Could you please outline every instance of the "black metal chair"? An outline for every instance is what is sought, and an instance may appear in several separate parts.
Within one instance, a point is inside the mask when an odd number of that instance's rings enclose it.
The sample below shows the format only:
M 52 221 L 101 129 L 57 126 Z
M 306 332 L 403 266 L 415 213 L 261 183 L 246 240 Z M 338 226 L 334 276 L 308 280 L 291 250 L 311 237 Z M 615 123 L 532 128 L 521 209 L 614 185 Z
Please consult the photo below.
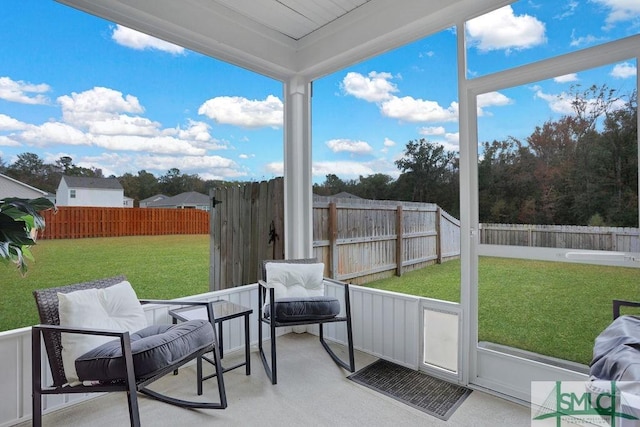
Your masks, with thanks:
M 324 296 L 287 297 L 283 298 L 276 295 L 276 290 L 268 275 L 268 264 L 273 263 L 278 263 L 281 269 L 296 266 L 302 264 L 318 264 L 316 259 L 291 259 L 289 260 L 264 260 L 261 265 L 262 277 L 258 285 L 258 320 L 259 352 L 267 375 L 273 384 L 277 384 L 277 361 L 276 328 L 317 324 L 319 328 L 319 339 L 322 345 L 334 361 L 339 366 L 351 372 L 355 371 L 349 287 L 348 283 L 322 277 L 324 266 L 320 267 L 320 278 L 323 289 L 326 282 L 341 285 L 344 289 L 344 315 L 339 315 L 341 311 L 340 301 L 336 298 Z M 346 326 L 348 355 L 349 359 L 347 363 L 339 358 L 325 341 L 323 327 L 325 323 L 343 322 Z M 270 332 L 270 361 L 268 361 L 263 348 L 263 324 L 268 325 Z M 296 286 L 305 286 L 300 283 Z
M 57 294 L 89 289 L 104 289 L 126 280 L 124 276 L 110 278 L 73 285 L 34 291 L 41 324 L 32 327 L 32 392 L 33 426 L 42 426 L 42 395 L 76 393 L 99 393 L 119 391 L 127 393 L 130 420 L 131 426 L 140 426 L 140 421 L 137 397 L 138 392 L 166 403 L 189 408 L 226 409 L 227 403 L 215 328 L 212 327 L 214 316 L 212 304 L 207 302 L 196 302 L 153 300 L 139 300 L 143 304 L 148 303 L 186 306 L 191 305 L 203 305 L 207 307 L 210 322 L 202 321 L 197 325 L 192 325 L 192 331 L 197 326 L 205 335 L 200 337 L 196 349 L 195 342 L 187 349 L 187 353 L 178 359 L 140 375 L 136 373 L 144 365 L 143 354 L 138 360 L 132 349 L 132 341 L 130 332 L 99 330 L 93 330 L 88 328 L 60 326 L 59 300 Z M 98 348 L 110 347 L 114 354 L 108 366 L 116 366 L 114 378 L 102 378 L 93 385 L 85 385 L 69 386 L 63 363 L 62 350 L 62 332 L 69 333 L 114 337 L 113 341 Z M 168 396 L 147 388 L 149 384 L 170 373 L 177 373 L 176 369 L 186 363 L 196 359 L 198 379 L 202 378 L 202 355 L 212 351 L 217 377 L 219 402 L 187 401 Z M 52 386 L 43 386 L 41 351 L 41 340 L 44 341 L 53 380 Z M 179 337 L 187 329 L 178 325 L 169 325 L 156 328 Z M 185 340 L 176 339 L 177 343 Z
M 629 307 L 640 308 L 640 302 L 623 300 L 613 300 L 612 302 L 613 316 L 613 320 L 617 319 L 620 316 L 621 312 L 621 307 Z

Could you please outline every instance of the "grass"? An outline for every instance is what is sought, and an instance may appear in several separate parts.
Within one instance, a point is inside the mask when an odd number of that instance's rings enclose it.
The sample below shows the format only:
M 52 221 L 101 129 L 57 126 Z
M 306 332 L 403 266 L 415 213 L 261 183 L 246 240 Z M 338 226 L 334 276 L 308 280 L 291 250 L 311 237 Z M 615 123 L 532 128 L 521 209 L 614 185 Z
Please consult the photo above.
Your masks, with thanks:
M 30 262 L 26 277 L 22 277 L 13 266 L 0 264 L 0 290 L 2 294 L 0 301 L 0 331 L 38 324 L 37 310 L 32 294 L 33 290 L 65 285 L 122 274 L 126 275 L 140 298 L 173 298 L 207 292 L 209 288 L 209 235 L 172 235 L 168 236 L 143 236 L 108 238 L 49 240 L 40 240 L 32 249 L 36 262 Z
M 479 264 L 479 340 L 502 344 L 550 356 L 586 364 L 591 361 L 594 338 L 612 321 L 611 306 L 612 299 L 640 300 L 640 269 L 513 259 L 489 258 L 484 257 Z M 458 302 L 460 293 L 460 261 L 452 261 L 407 273 L 402 276 L 382 280 L 367 284 L 367 286 L 439 299 Z
M 590 362 L 594 338 L 611 322 L 611 299 L 640 300 L 640 269 L 484 257 L 479 262 L 479 339 L 582 363 Z M 32 249 L 37 262 L 31 263 L 26 277 L 21 277 L 12 266 L 1 267 L 0 331 L 33 325 L 38 322 L 32 290 L 71 284 L 125 273 L 141 298 L 172 298 L 208 292 L 209 277 L 209 235 L 177 235 L 61 240 L 42 240 Z M 457 302 L 460 294 L 460 261 L 451 261 L 365 285 L 375 288 Z

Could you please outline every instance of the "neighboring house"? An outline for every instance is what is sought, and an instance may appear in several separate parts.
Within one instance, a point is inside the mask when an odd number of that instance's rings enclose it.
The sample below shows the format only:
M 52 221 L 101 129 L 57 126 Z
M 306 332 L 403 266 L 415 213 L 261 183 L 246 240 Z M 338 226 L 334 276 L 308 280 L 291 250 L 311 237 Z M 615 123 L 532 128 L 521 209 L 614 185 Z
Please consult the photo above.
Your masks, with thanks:
M 133 208 L 135 199 L 125 196 L 124 195 L 123 202 L 123 207 L 128 208 Z
M 168 197 L 163 199 L 147 203 L 146 208 L 168 208 L 191 209 L 198 209 L 208 211 L 210 210 L 210 201 L 209 196 L 196 192 L 185 192 L 172 197 Z
M 169 197 L 167 196 L 162 194 L 158 194 L 145 199 L 144 199 L 139 202 L 139 207 L 142 208 L 146 208 L 151 203 L 160 201 Z
M 32 199 L 41 197 L 45 197 L 55 203 L 55 198 L 49 193 L 31 186 L 8 176 L 0 174 L 0 200 L 7 198 L 14 197 L 28 199 Z
M 89 177 L 63 176 L 60 181 L 56 194 L 57 206 L 80 206 L 103 207 L 124 207 L 124 190 L 117 178 L 103 178 Z

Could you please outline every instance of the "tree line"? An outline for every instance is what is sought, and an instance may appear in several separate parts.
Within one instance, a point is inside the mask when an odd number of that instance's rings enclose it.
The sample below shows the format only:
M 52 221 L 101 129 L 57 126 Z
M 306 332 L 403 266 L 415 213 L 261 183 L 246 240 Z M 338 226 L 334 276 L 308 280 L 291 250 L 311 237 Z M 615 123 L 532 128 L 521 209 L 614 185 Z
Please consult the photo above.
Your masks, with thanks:
M 482 142 L 479 152 L 478 175 L 479 222 L 538 224 L 597 225 L 638 227 L 638 194 L 637 91 L 621 97 L 616 91 L 605 86 L 592 86 L 582 92 L 579 86 L 574 86 L 568 95 L 573 113 L 537 126 L 529 136 L 522 140 L 511 137 L 501 141 Z M 421 139 L 407 143 L 404 157 L 395 162 L 401 173 L 396 180 L 387 175 L 377 174 L 355 180 L 344 181 L 334 175 L 327 175 L 324 183 L 314 186 L 314 193 L 329 195 L 344 191 L 364 198 L 415 201 L 436 203 L 452 215 L 459 216 L 459 159 L 455 153 L 445 151 L 443 146 Z
M 196 174 L 190 174 L 182 173 L 178 168 L 172 168 L 159 177 L 145 170 L 140 170 L 135 174 L 127 173 L 116 177 L 123 187 L 125 195 L 132 198 L 138 202 L 158 194 L 173 196 L 184 192 L 193 191 L 208 194 L 210 189 L 222 186 L 238 185 L 238 182 L 230 182 L 214 180 L 203 180 Z M 0 159 L 0 172 L 8 176 L 42 190 L 55 194 L 62 175 L 105 178 L 103 171 L 99 168 L 85 168 L 74 164 L 72 158 L 67 156 L 61 157 L 52 164 L 47 163 L 35 153 L 23 153 L 18 155 L 16 161 L 8 165 Z
M 537 126 L 530 135 L 522 140 L 510 137 L 504 140 L 480 143 L 478 165 L 479 216 L 481 222 L 542 224 L 638 226 L 637 91 L 621 97 L 614 89 L 593 86 L 583 91 L 576 85 L 569 94 L 573 113 Z M 380 173 L 345 181 L 334 174 L 326 175 L 324 182 L 312 186 L 315 194 L 327 196 L 345 192 L 367 199 L 410 201 L 436 203 L 450 214 L 460 217 L 459 193 L 460 171 L 458 154 L 425 139 L 408 141 L 403 157 L 395 162 L 401 174 L 396 178 Z M 159 193 L 171 196 L 187 191 L 197 191 L 207 195 L 211 188 L 241 184 L 236 181 L 203 180 L 197 174 L 189 175 L 174 167 L 158 178 L 143 169 L 136 174 L 126 173 L 118 177 L 126 195 L 139 201 Z M 19 154 L 15 163 L 7 165 L 0 158 L 0 172 L 40 189 L 54 193 L 62 175 L 103 177 L 102 169 L 77 167 L 70 157 L 62 157 L 53 164 L 47 164 L 34 153 Z

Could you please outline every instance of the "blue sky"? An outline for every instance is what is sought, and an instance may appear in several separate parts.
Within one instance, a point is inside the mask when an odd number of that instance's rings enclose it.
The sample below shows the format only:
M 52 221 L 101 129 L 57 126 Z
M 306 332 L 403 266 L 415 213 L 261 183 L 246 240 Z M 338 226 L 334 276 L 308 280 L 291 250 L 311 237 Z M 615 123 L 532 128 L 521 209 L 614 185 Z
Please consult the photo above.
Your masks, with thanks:
M 32 152 L 49 163 L 68 155 L 80 166 L 101 168 L 106 175 L 146 170 L 160 176 L 172 168 L 207 179 L 260 180 L 282 175 L 282 83 L 169 44 L 48 0 L 3 0 L 0 23 L 0 158 L 9 165 L 19 153 Z M 401 157 L 407 141 L 425 138 L 457 152 L 458 143 L 455 33 L 450 29 L 314 81 L 313 114 L 313 147 L 314 181 L 321 183 L 330 172 L 346 180 L 377 173 L 398 176 L 394 161 Z M 468 75 L 474 77 L 640 33 L 640 0 L 543 0 L 519 2 L 467 23 Z M 568 112 L 565 95 L 572 84 L 606 84 L 626 94 L 635 89 L 636 61 L 630 61 L 484 96 L 481 100 L 480 140 L 527 137 L 536 125 Z

